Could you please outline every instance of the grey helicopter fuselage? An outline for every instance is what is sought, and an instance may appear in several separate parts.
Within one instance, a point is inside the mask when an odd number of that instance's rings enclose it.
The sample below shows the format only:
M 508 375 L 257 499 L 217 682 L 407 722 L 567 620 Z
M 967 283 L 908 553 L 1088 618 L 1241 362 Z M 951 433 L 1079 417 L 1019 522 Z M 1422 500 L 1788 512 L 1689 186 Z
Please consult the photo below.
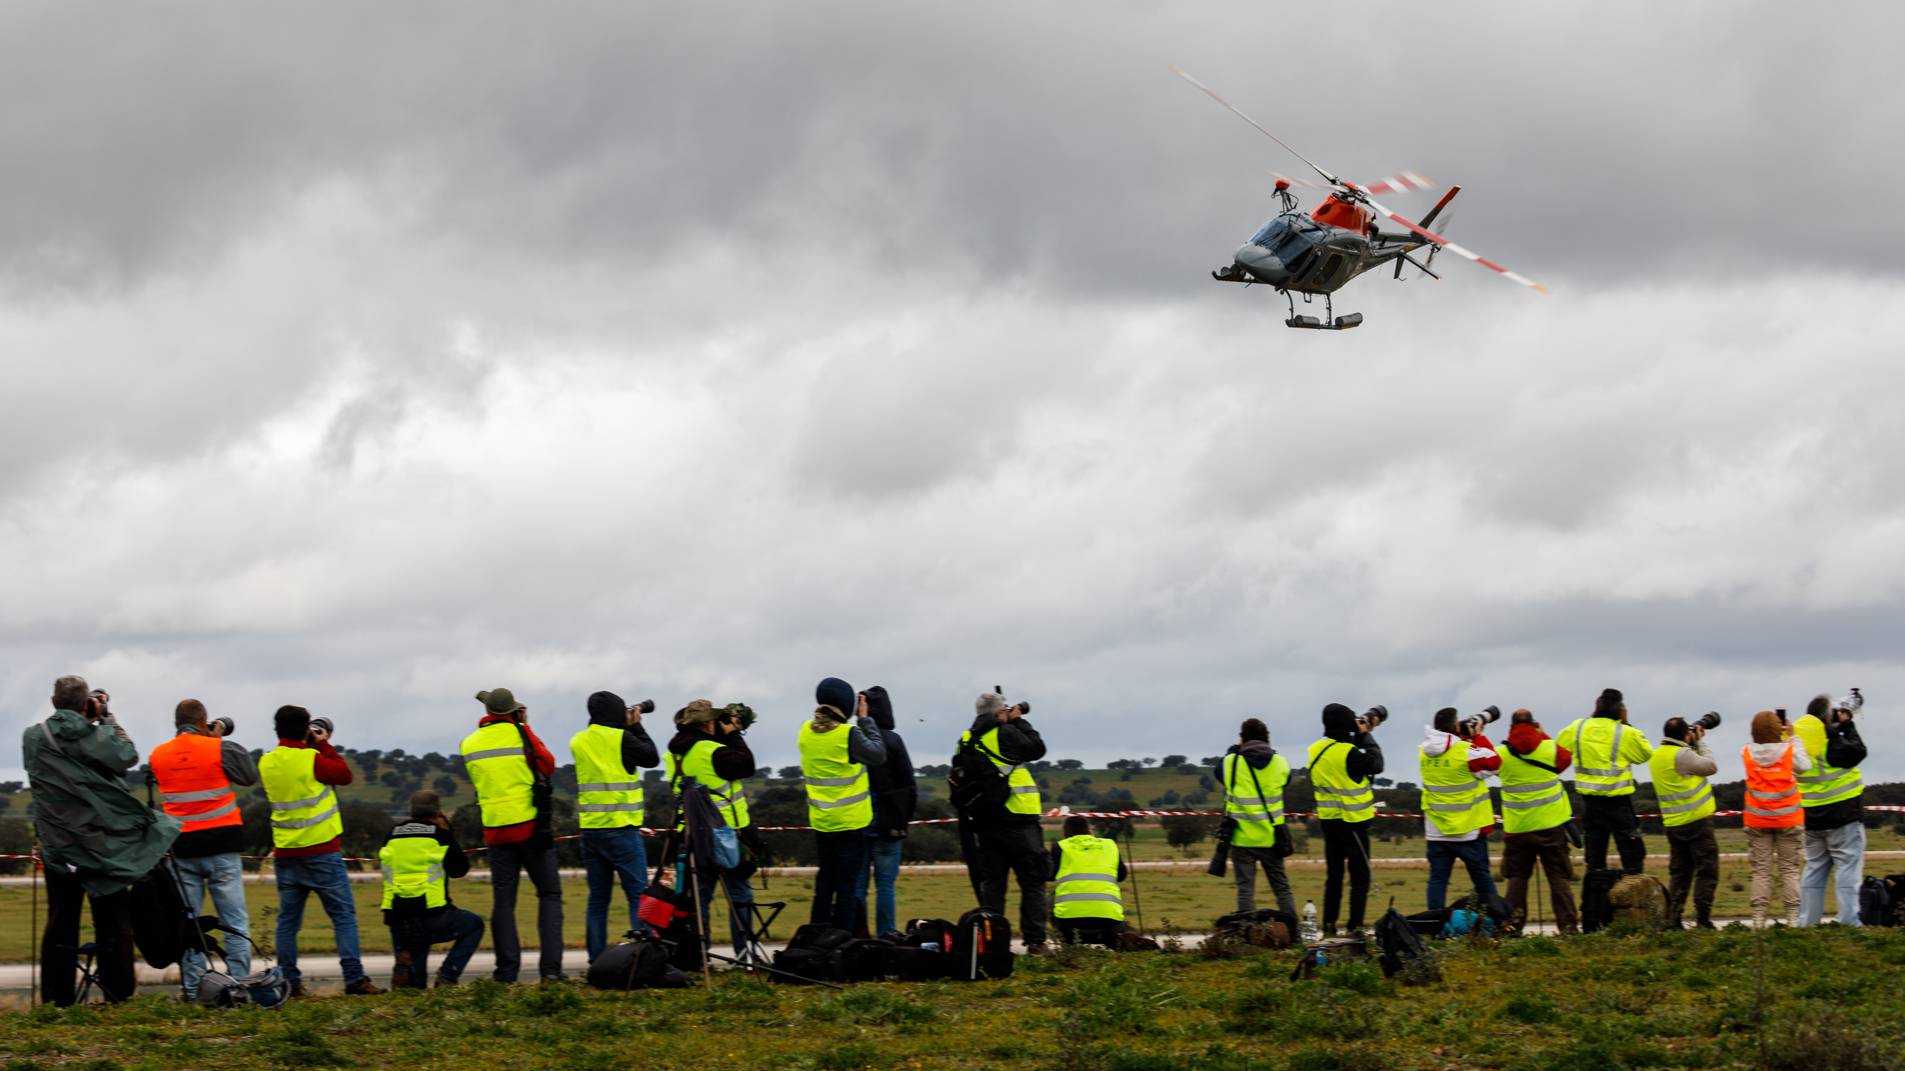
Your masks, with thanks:
M 1282 290 L 1306 294 L 1332 294 L 1360 273 L 1396 259 L 1401 253 L 1422 243 L 1381 235 L 1371 236 L 1317 221 L 1307 212 L 1292 209 L 1273 217 L 1236 250 L 1228 281 L 1256 282 Z

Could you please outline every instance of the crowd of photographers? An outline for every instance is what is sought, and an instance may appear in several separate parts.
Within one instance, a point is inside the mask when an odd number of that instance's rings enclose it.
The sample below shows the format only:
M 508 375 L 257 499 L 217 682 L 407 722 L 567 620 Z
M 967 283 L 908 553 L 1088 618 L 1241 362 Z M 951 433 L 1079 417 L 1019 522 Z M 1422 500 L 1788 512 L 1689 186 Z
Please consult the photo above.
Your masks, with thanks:
M 332 723 L 291 705 L 274 714 L 275 746 L 255 761 L 195 699 L 176 705 L 176 735 L 149 754 L 156 807 L 126 787 L 139 753 L 110 711 L 110 696 L 72 675 L 54 683 L 51 714 L 22 738 L 50 904 L 41 950 L 44 1000 L 61 1005 L 75 1000 L 81 904 L 91 903 L 100 988 L 111 1001 L 133 993 L 133 924 L 141 883 L 168 881 L 193 919 L 205 897 L 225 935 L 223 979 L 247 975 L 251 963 L 236 787 L 261 784 L 269 801 L 277 906 L 275 952 L 288 995 L 303 995 L 297 939 L 313 893 L 329 918 L 347 994 L 382 993 L 364 969 L 336 789 L 354 776 L 331 742 Z M 1624 874 L 1640 874 L 1647 854 L 1633 802 L 1636 766 L 1649 767 L 1669 848 L 1668 920 L 1678 927 L 1691 898 L 1694 926 L 1710 928 L 1719 867 L 1711 783 L 1721 766 L 1704 739 L 1720 717 L 1667 718 L 1657 741 L 1630 725 L 1623 695 L 1609 688 L 1586 715 L 1551 736 L 1527 709 L 1514 710 L 1500 745 L 1484 735 L 1502 712 L 1437 711 L 1417 748 L 1431 912 L 1444 909 L 1454 865 L 1462 864 L 1481 904 L 1498 903 L 1489 851 L 1499 787 L 1507 907 L 1516 926 L 1526 918 L 1529 879 L 1542 868 L 1560 933 L 1579 930 L 1571 846 L 1583 846 L 1589 875 L 1606 871 L 1610 842 Z M 736 862 L 694 884 L 703 929 L 717 887 L 729 900 L 730 939 L 738 951 L 755 936 L 751 873 L 767 852 L 749 816 L 745 783 L 758 769 L 746 737 L 753 711 L 697 699 L 674 713 L 672 738 L 659 748 L 642 721 L 655 707 L 598 691 L 586 701 L 587 723 L 570 739 L 585 880 L 585 950 L 592 961 L 606 948 L 617 887 L 638 932 L 649 876 L 641 770 L 660 766 L 678 800 L 686 787 L 732 832 Z M 1066 940 L 1117 941 L 1128 870 L 1115 844 L 1072 815 L 1055 844 L 1042 837 L 1043 799 L 1029 766 L 1047 753 L 1025 703 L 1011 704 L 997 690 L 978 696 L 973 724 L 960 735 L 949 785 L 979 906 L 1003 915 L 1011 881 L 1020 889 L 1019 933 L 1031 953 L 1046 951 L 1048 919 Z M 1856 927 L 1865 838 L 1858 767 L 1867 756 L 1852 715 L 1864 702 L 1856 690 L 1838 701 L 1822 694 L 1791 722 L 1783 709 L 1757 713 L 1742 758 L 1753 923 L 1818 924 L 1828 883 L 1836 889 L 1840 923 Z M 826 677 L 817 687 L 815 709 L 795 732 L 808 817 L 818 853 L 811 921 L 882 936 L 896 932 L 900 847 L 919 797 L 912 763 L 885 690 Z M 490 884 L 494 980 L 516 982 L 523 958 L 514 907 L 523 875 L 536 891 L 540 979 L 563 978 L 563 906 L 549 791 L 557 760 L 508 688 L 478 692 L 481 714 L 459 750 L 479 803 Z M 434 792 L 418 792 L 379 850 L 382 912 L 396 952 L 393 985 L 428 986 L 431 948 L 447 944 L 435 984 L 456 985 L 485 932 L 485 920 L 453 904 L 447 883 L 471 869 Z M 1377 815 L 1374 782 L 1386 769 L 1377 734 L 1389 713 L 1329 704 L 1305 756 L 1327 867 L 1320 931 L 1362 930 L 1371 883 L 1370 823 Z M 1295 768 L 1253 717 L 1217 764 L 1225 801 L 1219 841 L 1233 868 L 1238 911 L 1253 911 L 1260 868 L 1282 913 L 1298 917 L 1284 861 L 1295 850 L 1283 800 Z M 181 961 L 184 996 L 194 1000 L 209 977 L 207 956 L 188 947 Z M 1570 771 L 1581 802 L 1578 820 L 1561 775 Z

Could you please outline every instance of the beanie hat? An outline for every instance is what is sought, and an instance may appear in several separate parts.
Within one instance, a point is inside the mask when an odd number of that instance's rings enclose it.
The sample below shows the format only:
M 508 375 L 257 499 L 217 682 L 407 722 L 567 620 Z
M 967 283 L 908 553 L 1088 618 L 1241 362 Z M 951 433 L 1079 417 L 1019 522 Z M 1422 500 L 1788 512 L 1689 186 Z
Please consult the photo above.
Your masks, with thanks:
M 1618 715 L 1620 709 L 1624 702 L 1623 694 L 1618 689 L 1608 688 L 1603 691 L 1595 702 L 1595 716 L 1613 717 Z
M 815 699 L 817 704 L 833 707 L 841 712 L 842 716 L 850 718 L 857 708 L 855 689 L 849 683 L 837 677 L 827 677 L 820 681 L 816 688 Z

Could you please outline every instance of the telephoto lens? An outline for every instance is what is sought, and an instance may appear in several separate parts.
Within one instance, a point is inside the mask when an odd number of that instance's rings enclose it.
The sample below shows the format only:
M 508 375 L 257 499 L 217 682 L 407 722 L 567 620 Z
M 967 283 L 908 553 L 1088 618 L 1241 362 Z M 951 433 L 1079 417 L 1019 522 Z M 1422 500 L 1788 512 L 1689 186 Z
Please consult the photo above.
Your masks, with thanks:
M 1014 705 L 1021 716 L 1029 715 L 1031 708 L 1029 701 L 1021 701 Z
M 1696 723 L 1702 730 L 1710 732 L 1721 725 L 1723 719 L 1717 711 L 1709 711 L 1698 719 Z
M 644 715 L 653 713 L 656 708 L 655 702 L 651 699 L 644 699 L 637 703 L 634 708 Z
M 220 728 L 222 737 L 228 737 L 232 736 L 235 730 L 235 723 L 230 717 L 219 717 L 212 720 L 212 723 Z
M 1860 688 L 1852 687 L 1848 695 L 1840 697 L 1834 701 L 1834 709 L 1850 712 L 1861 710 L 1864 701 Z
M 1363 720 L 1368 727 L 1372 729 L 1385 723 L 1389 716 L 1386 706 L 1376 705 L 1368 709 L 1363 716 Z
M 311 727 L 321 729 L 328 735 L 334 734 L 334 725 L 332 720 L 327 717 L 313 717 L 310 721 Z

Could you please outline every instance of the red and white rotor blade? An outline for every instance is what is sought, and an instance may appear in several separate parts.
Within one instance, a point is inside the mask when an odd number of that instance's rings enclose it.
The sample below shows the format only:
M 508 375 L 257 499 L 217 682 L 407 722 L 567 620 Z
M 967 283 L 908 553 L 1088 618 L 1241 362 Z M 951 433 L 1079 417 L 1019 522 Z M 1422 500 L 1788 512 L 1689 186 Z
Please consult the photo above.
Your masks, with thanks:
M 1359 188 L 1369 193 L 1385 194 L 1427 189 L 1434 185 L 1433 181 L 1418 172 L 1406 171 L 1367 185 L 1357 184 Z M 1272 176 L 1295 187 L 1322 190 L 1334 189 L 1330 185 L 1310 180 L 1297 178 L 1271 171 Z
M 1445 238 L 1427 230 L 1407 218 L 1403 217 L 1370 198 L 1365 198 L 1370 206 L 1383 215 L 1440 248 L 1470 260 L 1517 283 L 1542 293 L 1549 292 L 1546 287 Z

